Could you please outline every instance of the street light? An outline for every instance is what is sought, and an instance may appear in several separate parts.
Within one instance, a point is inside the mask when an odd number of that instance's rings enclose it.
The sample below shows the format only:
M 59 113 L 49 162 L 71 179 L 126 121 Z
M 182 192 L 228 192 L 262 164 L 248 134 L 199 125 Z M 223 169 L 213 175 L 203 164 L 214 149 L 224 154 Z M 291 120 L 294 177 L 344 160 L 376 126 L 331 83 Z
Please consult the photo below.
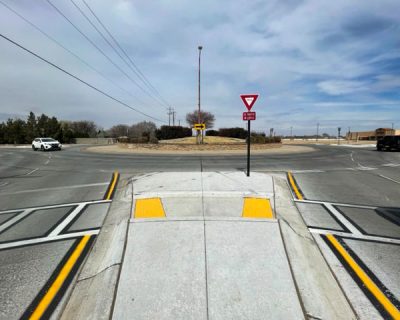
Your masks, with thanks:
M 201 114 L 200 116 L 201 108 L 201 104 L 200 87 L 200 79 L 201 61 L 201 51 L 203 47 L 202 46 L 198 46 L 199 53 L 198 64 L 198 124 L 202 123 L 201 122 Z M 200 131 L 198 131 L 198 143 L 200 143 Z

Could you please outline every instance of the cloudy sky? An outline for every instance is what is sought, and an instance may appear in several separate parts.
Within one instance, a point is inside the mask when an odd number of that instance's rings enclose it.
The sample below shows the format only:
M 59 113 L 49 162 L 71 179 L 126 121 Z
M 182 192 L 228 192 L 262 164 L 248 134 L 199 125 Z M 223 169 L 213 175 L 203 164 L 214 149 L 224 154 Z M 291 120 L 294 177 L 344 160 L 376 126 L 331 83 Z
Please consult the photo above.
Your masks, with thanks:
M 272 127 L 280 134 L 288 134 L 292 125 L 294 134 L 314 133 L 318 122 L 322 132 L 335 133 L 338 126 L 360 130 L 395 126 L 400 127 L 400 0 L 368 0 L 302 1 L 298 0 L 228 1 L 203 0 L 199 1 L 168 0 L 160 1 L 136 0 L 85 0 L 90 7 L 161 96 L 163 100 L 133 73 L 128 60 L 126 64 L 88 22 L 77 8 L 81 9 L 101 31 L 104 31 L 81 0 L 50 0 L 91 42 L 80 33 L 46 0 L 0 0 L 0 33 L 117 99 L 142 112 L 162 121 L 168 121 L 166 106 L 174 107 L 182 124 L 186 113 L 197 108 L 197 83 L 198 45 L 202 45 L 202 108 L 215 114 L 217 127 L 244 126 L 241 114 L 245 109 L 239 97 L 240 93 L 259 93 L 260 97 L 253 109 L 258 114 L 253 126 L 256 130 L 268 130 Z M 26 117 L 27 112 L 44 113 L 66 120 L 91 119 L 106 128 L 118 123 L 132 123 L 150 119 L 98 93 L 0 37 L 0 121 L 13 117 Z M 20 17 L 24 17 L 58 43 L 52 41 Z

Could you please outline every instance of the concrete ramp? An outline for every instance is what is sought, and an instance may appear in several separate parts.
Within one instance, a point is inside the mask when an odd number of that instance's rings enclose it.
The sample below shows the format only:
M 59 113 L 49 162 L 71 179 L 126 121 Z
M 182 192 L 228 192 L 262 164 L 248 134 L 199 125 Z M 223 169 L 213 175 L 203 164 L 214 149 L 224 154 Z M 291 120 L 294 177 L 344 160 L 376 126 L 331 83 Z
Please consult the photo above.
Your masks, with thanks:
M 300 307 L 282 242 L 279 227 L 276 222 L 226 221 L 206 221 L 206 246 L 208 297 L 208 310 L 210 319 L 303 319 L 302 311 Z
M 161 173 L 138 179 L 134 184 L 134 208 L 129 227 L 127 243 L 113 315 L 115 319 L 305 319 L 296 291 L 283 243 L 279 225 L 273 214 L 273 192 L 271 176 L 257 173 L 248 179 L 243 173 Z

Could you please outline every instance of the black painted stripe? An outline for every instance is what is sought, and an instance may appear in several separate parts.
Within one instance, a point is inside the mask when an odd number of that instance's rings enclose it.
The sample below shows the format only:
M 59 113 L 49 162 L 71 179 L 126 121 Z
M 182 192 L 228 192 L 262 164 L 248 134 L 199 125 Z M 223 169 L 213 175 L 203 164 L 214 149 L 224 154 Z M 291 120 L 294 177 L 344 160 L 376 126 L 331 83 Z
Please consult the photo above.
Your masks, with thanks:
M 384 319 L 393 319 L 390 315 L 382 305 L 368 289 L 352 268 L 347 262 L 344 258 L 337 250 L 325 235 L 320 235 L 321 237 L 332 251 L 359 287 Z M 363 270 L 394 305 L 399 309 L 399 302 L 390 291 L 383 284 L 376 276 L 363 262 L 347 244 L 343 241 L 341 237 L 335 236 L 338 241 L 348 253 L 354 260 Z
M 66 263 L 77 247 L 79 243 L 83 237 L 76 238 L 76 240 L 58 265 L 48 280 L 28 307 L 23 314 L 20 319 L 22 320 L 29 319 L 29 318 L 35 310 L 40 302 L 43 298 L 58 276 L 60 272 Z M 89 251 L 94 240 L 95 236 L 91 236 L 88 242 L 68 275 L 66 279 L 50 304 L 44 313 L 41 319 L 49 319 L 52 314 L 61 300 L 69 285 L 72 281 L 84 259 Z

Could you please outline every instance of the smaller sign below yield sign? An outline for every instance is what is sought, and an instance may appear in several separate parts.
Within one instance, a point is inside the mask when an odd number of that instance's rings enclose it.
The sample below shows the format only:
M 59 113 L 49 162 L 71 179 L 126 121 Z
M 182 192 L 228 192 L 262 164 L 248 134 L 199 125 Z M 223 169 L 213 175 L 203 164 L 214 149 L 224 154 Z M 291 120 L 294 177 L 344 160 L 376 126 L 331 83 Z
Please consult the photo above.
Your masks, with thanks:
M 243 112 L 243 120 L 256 120 L 256 112 Z

